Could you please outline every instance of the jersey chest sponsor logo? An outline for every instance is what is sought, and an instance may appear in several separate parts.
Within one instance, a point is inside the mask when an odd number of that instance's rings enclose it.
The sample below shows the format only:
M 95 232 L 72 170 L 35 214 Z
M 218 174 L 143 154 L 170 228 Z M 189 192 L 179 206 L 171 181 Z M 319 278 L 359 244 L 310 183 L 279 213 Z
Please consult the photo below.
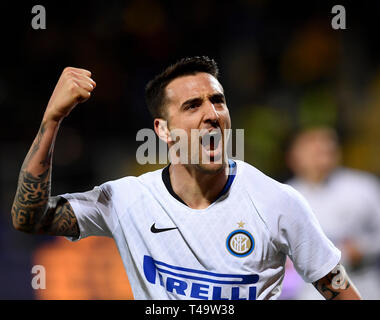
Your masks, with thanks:
M 146 280 L 153 285 L 159 285 L 163 287 L 169 292 L 191 298 L 209 300 L 256 300 L 256 286 L 252 286 L 259 281 L 259 275 L 255 274 L 242 275 L 238 274 L 226 274 L 216 273 L 177 266 L 172 265 L 156 260 L 149 256 L 145 255 L 143 262 L 143 269 Z

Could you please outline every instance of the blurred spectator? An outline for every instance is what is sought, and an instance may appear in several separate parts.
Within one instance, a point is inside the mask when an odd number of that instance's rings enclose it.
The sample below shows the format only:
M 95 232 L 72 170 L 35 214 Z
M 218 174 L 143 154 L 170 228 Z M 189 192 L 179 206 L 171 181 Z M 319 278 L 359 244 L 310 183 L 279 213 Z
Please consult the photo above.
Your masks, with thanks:
M 364 299 L 380 299 L 380 270 L 379 266 L 380 256 L 380 184 L 376 177 L 364 172 L 346 168 L 340 166 L 340 152 L 336 133 L 333 129 L 320 127 L 306 130 L 298 134 L 294 140 L 289 151 L 287 161 L 288 165 L 295 175 L 288 183 L 304 195 L 311 206 L 324 231 L 329 238 L 342 252 L 342 263 L 347 269 L 353 282 L 361 293 Z M 293 266 L 289 261 L 284 282 L 282 299 L 323 299 L 310 283 L 304 283 L 299 277 L 295 277 L 292 271 Z

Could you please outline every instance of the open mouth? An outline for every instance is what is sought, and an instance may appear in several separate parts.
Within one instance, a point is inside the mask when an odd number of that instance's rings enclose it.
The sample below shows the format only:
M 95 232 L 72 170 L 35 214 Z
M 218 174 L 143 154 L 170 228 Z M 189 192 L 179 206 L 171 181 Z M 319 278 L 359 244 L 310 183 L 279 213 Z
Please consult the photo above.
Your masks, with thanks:
M 215 131 L 208 132 L 201 136 L 201 140 L 200 141 L 203 149 L 210 158 L 214 158 L 215 157 L 220 153 L 221 153 L 222 140 L 222 134 L 221 130 L 213 130 Z

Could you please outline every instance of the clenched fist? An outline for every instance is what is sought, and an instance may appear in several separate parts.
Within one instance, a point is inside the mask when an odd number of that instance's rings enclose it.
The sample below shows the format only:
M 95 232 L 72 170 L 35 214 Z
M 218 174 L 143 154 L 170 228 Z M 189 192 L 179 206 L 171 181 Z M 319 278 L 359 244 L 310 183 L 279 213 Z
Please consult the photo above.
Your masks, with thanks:
M 74 107 L 79 103 L 85 102 L 91 95 L 91 93 L 96 86 L 96 82 L 91 79 L 91 72 L 87 70 L 78 68 L 66 67 L 62 73 L 59 79 L 47 106 L 44 117 L 47 120 L 60 121 L 69 114 Z

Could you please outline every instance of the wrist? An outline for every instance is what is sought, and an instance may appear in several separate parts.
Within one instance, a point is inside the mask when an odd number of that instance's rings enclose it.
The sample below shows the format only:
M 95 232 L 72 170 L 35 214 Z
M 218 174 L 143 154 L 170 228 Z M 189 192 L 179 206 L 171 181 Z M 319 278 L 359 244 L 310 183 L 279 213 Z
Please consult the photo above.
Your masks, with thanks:
M 59 126 L 62 121 L 64 117 L 50 114 L 46 112 L 45 113 L 43 117 L 42 122 L 46 124 L 46 126 Z

